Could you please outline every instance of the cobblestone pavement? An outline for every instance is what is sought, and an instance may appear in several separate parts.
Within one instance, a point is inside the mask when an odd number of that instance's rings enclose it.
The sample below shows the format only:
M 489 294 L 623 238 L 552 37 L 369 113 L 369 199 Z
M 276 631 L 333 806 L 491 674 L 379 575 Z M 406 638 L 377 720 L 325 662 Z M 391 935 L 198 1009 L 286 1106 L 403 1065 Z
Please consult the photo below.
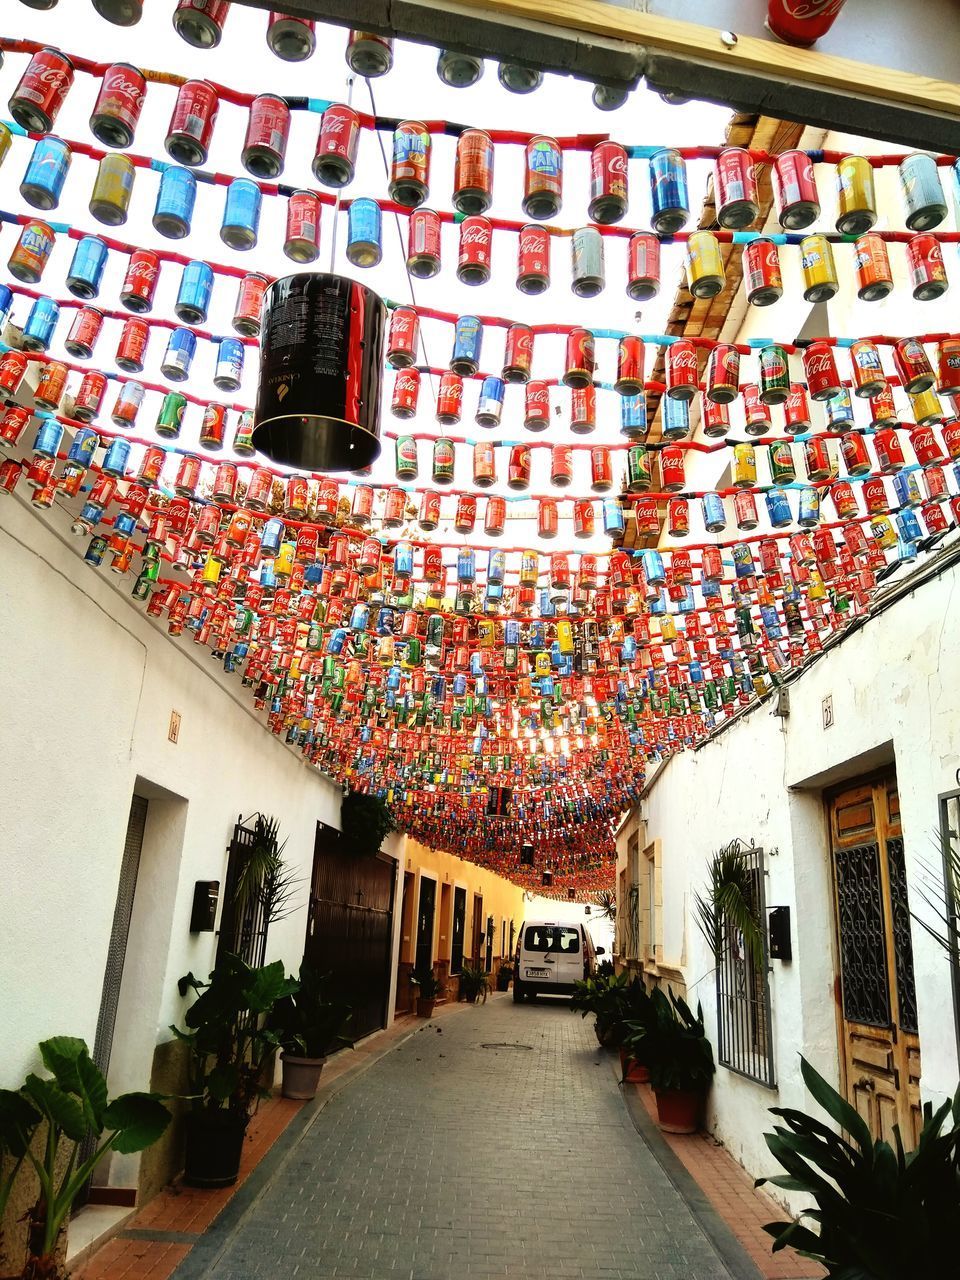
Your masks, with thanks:
M 608 1059 L 598 1051 L 592 1027 L 559 1001 L 517 1005 L 501 997 L 485 1005 L 460 1009 L 421 1030 L 330 1100 L 236 1227 L 219 1257 L 203 1274 L 213 1280 L 248 1280 L 291 1276 L 385 1280 L 477 1280 L 503 1276 L 521 1279 L 728 1280 L 731 1274 L 628 1118 Z

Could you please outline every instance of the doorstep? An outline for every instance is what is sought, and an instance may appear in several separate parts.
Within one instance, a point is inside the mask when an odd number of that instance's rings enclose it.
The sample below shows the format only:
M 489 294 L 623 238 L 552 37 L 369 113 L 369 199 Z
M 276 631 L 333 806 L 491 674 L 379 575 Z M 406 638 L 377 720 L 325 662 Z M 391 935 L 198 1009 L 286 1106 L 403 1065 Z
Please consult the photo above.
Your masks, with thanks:
M 136 1213 L 136 1209 L 129 1205 L 87 1204 L 70 1218 L 67 1230 L 66 1264 L 71 1267 L 79 1266 L 121 1229 L 122 1225 Z

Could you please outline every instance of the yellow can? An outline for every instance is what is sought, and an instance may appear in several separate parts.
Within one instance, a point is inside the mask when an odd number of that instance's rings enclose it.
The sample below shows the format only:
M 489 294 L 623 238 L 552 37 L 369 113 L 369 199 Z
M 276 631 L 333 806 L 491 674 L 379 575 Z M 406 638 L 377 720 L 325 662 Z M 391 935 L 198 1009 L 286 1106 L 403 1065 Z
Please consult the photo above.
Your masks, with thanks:
M 99 221 L 110 226 L 121 225 L 126 222 L 134 183 L 135 167 L 126 156 L 119 154 L 108 154 L 100 162 L 89 206 L 90 213 Z
M 670 614 L 664 614 L 659 618 L 660 626 L 660 634 L 661 640 L 665 643 L 671 643 L 677 639 L 678 633 L 675 618 Z
M 934 425 L 942 421 L 944 413 L 937 393 L 932 388 L 916 393 L 908 393 L 912 411 L 916 423 L 922 425 Z
M 808 600 L 824 600 L 827 596 L 826 586 L 819 571 L 814 565 L 809 568 L 809 576 L 805 588 Z
M 280 545 L 274 564 L 274 571 L 278 579 L 283 578 L 289 578 L 292 572 L 295 558 L 296 546 L 293 541 L 284 541 Z
M 877 221 L 877 206 L 872 164 L 863 156 L 846 156 L 838 163 L 836 171 L 838 202 L 837 231 L 842 234 L 860 236 L 871 230 Z
M 889 519 L 885 516 L 877 516 L 870 521 L 871 532 L 875 542 L 881 549 L 888 549 L 896 546 L 898 541 L 896 533 Z
M 735 488 L 750 488 L 756 485 L 757 479 L 757 471 L 755 451 L 753 444 L 748 442 L 742 442 L 734 445 L 733 484 Z
M 10 149 L 12 142 L 12 135 L 10 130 L 5 123 L 0 122 L 0 164 L 2 164 Z
M 395 639 L 393 636 L 384 636 L 379 639 L 377 651 L 377 658 L 380 665 L 385 666 L 393 665 L 396 656 Z
M 556 625 L 556 636 L 560 652 L 564 654 L 570 654 L 574 652 L 574 642 L 571 622 L 565 619 L 560 619 Z
M 539 575 L 539 564 L 537 552 L 525 550 L 522 554 L 519 581 L 521 586 L 536 586 Z
M 689 234 L 686 245 L 686 268 L 688 287 L 692 295 L 699 298 L 710 298 L 715 296 L 724 288 L 725 278 L 723 262 L 719 244 L 714 234 L 709 231 L 698 231 Z
M 479 647 L 492 647 L 495 642 L 495 628 L 492 620 L 482 619 L 477 623 L 478 641 Z
M 551 675 L 552 670 L 550 653 L 546 651 L 539 651 L 535 656 L 534 671 L 535 677 L 542 677 Z
M 803 239 L 800 244 L 801 262 L 804 286 L 804 300 L 814 303 L 827 300 L 838 292 L 838 279 L 833 254 L 829 241 L 822 234 L 814 234 Z
M 215 584 L 219 581 L 221 570 L 221 562 L 213 557 L 212 555 L 208 555 L 205 561 L 202 572 L 202 580 L 206 583 Z

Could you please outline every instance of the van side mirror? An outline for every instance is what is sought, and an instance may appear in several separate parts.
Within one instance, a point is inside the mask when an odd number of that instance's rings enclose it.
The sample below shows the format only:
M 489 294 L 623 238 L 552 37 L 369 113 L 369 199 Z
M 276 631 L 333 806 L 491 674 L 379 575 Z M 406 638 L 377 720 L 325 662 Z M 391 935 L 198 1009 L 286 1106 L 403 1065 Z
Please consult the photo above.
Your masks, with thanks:
M 605 947 L 596 947 L 596 955 L 600 956 L 605 954 Z

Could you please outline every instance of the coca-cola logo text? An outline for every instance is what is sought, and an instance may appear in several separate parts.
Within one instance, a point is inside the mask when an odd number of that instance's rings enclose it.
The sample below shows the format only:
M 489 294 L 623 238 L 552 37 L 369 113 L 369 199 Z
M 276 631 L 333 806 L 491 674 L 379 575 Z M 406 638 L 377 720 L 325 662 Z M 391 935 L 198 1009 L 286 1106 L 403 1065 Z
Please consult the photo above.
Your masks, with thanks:
M 462 246 L 477 245 L 483 247 L 488 247 L 490 240 L 490 227 L 476 224 L 469 225 L 465 222 L 462 226 L 460 242 Z

